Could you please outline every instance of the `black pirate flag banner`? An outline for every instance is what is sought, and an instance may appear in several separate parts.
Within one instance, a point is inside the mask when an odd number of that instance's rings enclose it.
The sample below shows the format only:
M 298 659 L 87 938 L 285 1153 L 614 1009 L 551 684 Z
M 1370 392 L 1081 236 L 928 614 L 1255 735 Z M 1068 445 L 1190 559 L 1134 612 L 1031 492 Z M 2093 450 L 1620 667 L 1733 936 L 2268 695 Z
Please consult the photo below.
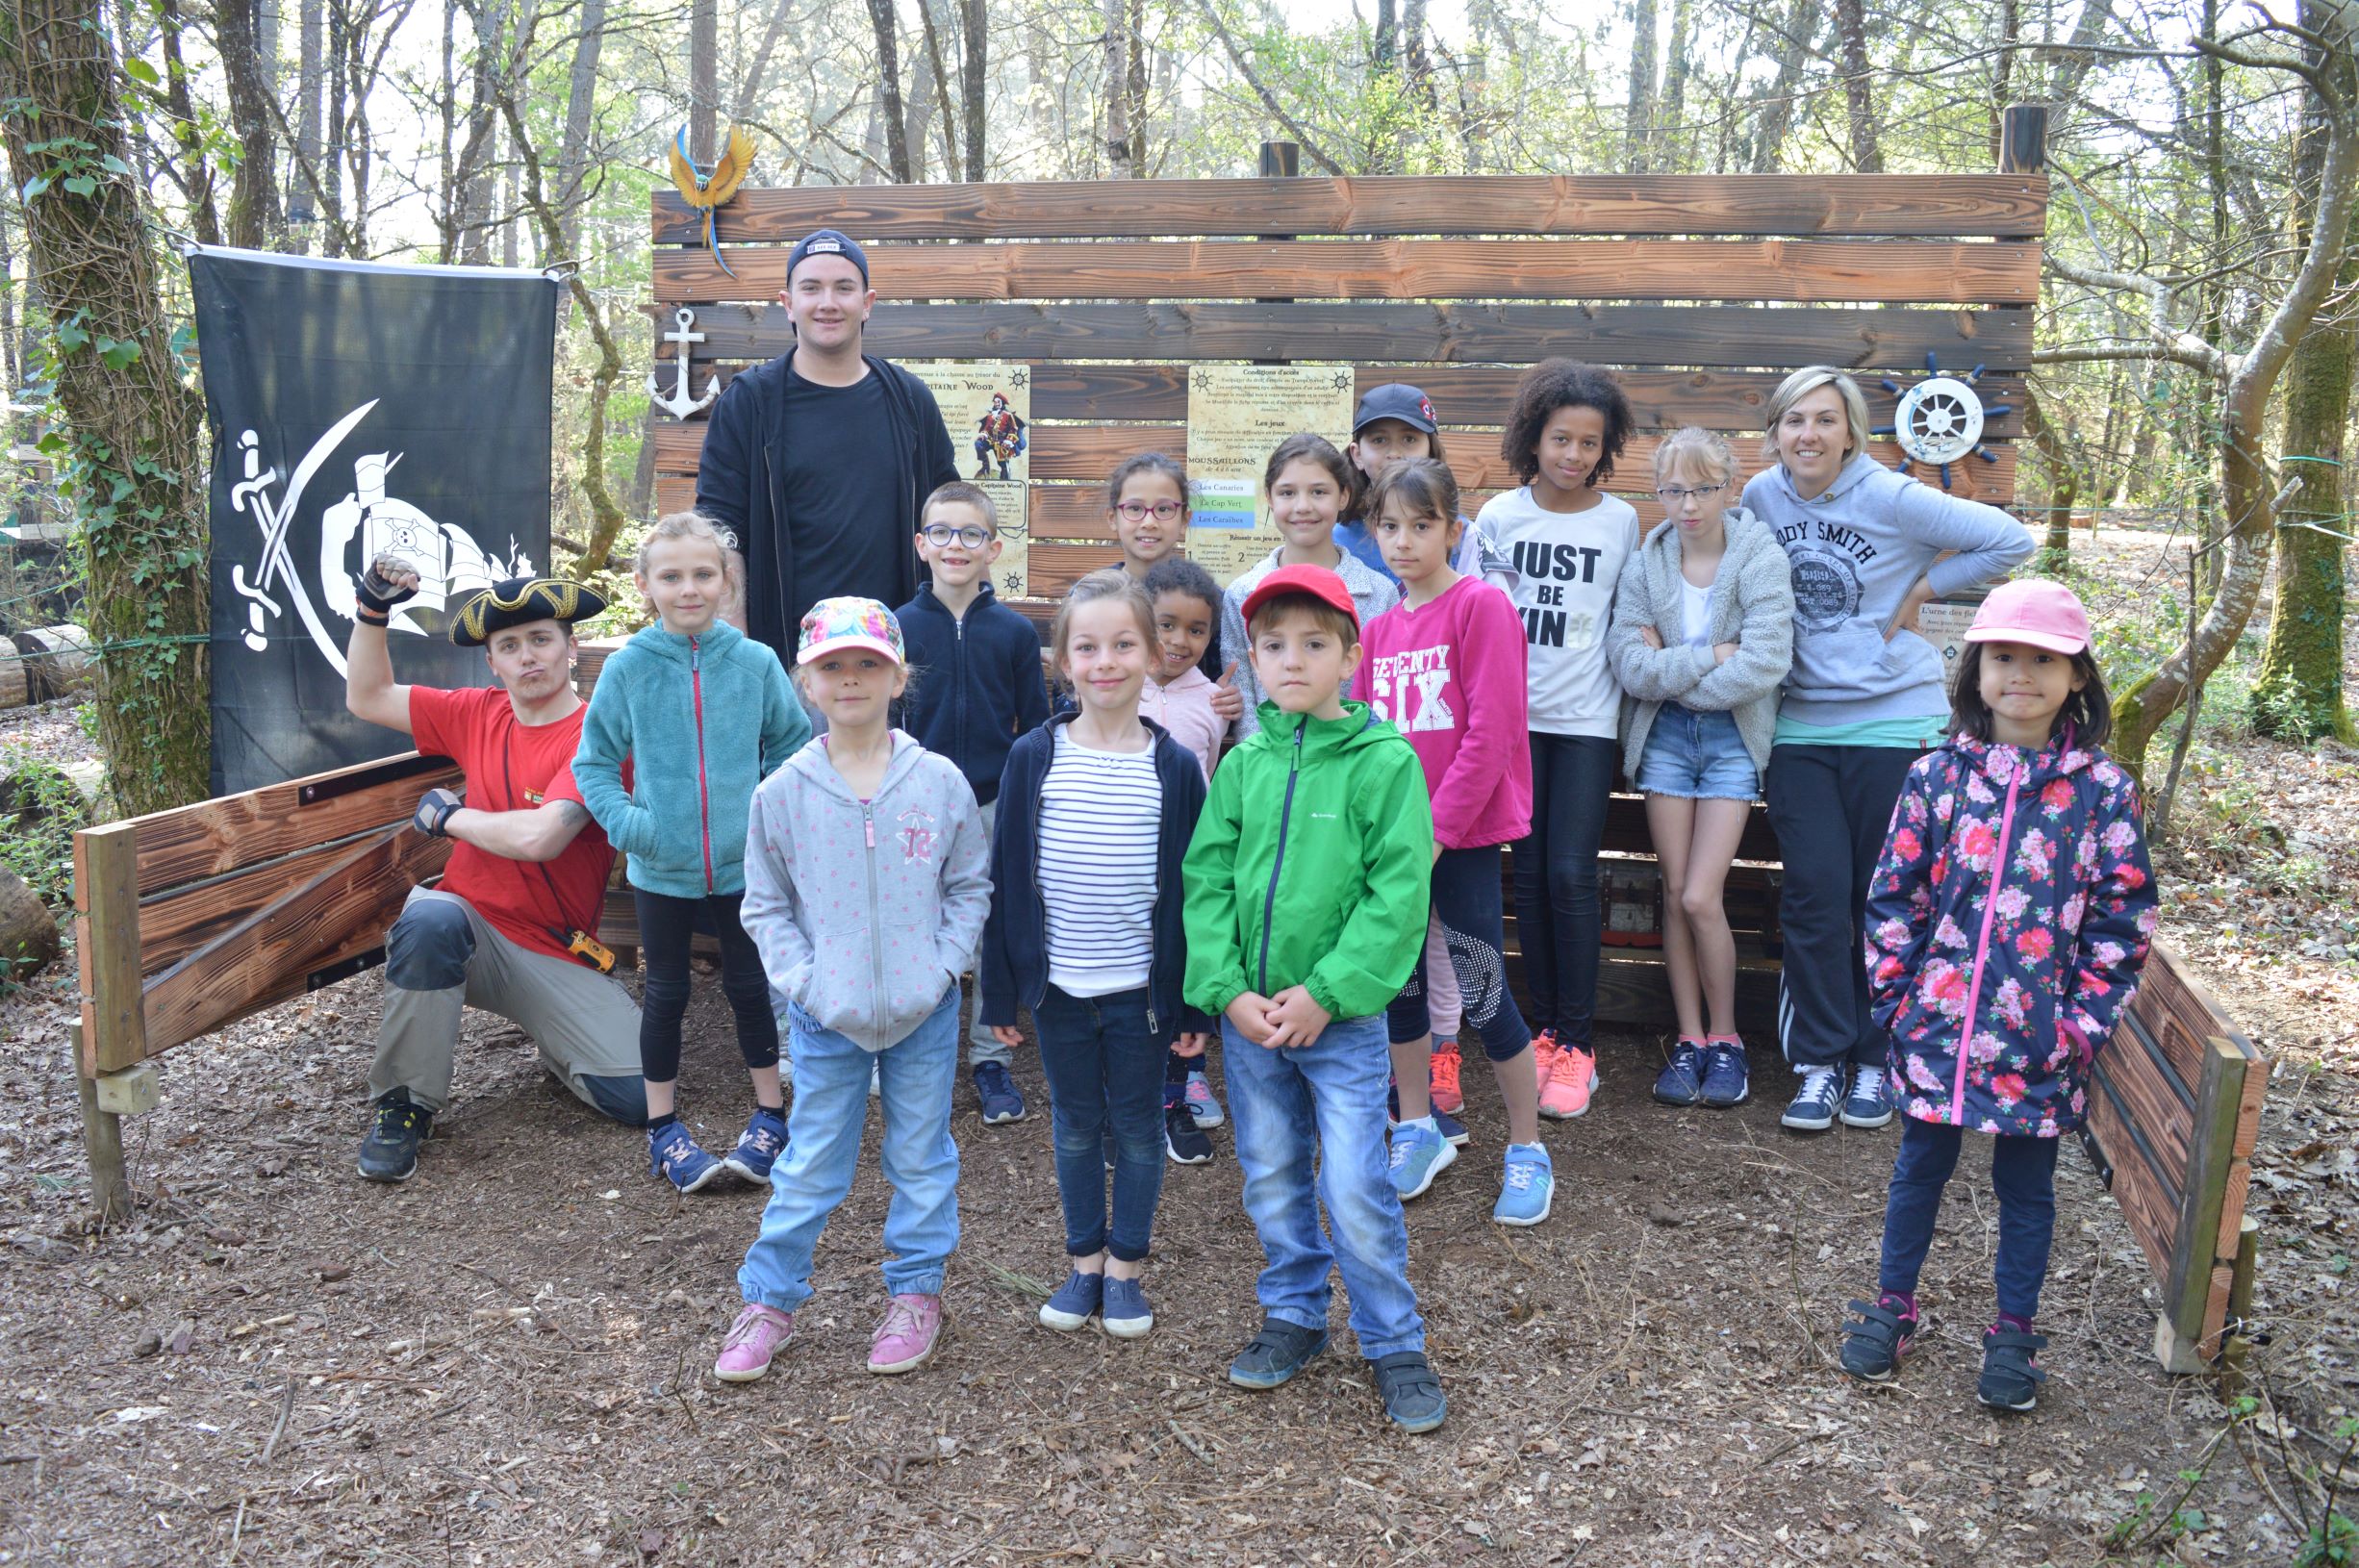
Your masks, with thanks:
M 398 552 L 420 572 L 420 591 L 392 616 L 392 658 L 398 682 L 450 687 L 488 683 L 481 652 L 454 645 L 444 633 L 457 603 L 479 587 L 544 568 L 548 550 L 551 380 L 558 283 L 537 273 L 476 268 L 384 266 L 195 246 L 189 252 L 212 445 L 213 790 L 228 794 L 405 750 L 405 738 L 349 716 L 343 705 L 344 646 L 353 623 L 355 578 L 379 551 Z

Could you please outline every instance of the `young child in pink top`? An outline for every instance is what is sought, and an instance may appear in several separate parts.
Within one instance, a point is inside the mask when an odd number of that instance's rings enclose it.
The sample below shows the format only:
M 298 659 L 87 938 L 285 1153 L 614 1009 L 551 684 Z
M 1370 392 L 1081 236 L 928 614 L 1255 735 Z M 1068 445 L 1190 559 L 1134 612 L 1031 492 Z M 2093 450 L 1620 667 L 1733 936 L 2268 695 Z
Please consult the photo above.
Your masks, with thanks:
M 1216 683 L 1200 667 L 1218 624 L 1222 590 L 1203 567 L 1182 557 L 1169 557 L 1153 565 L 1143 583 L 1154 608 L 1156 644 L 1140 709 L 1195 755 L 1208 781 L 1228 724 L 1216 710 L 1216 696 L 1233 681 L 1233 664 Z
M 1506 1103 L 1510 1138 L 1494 1221 L 1507 1226 L 1535 1226 L 1547 1217 L 1554 1189 L 1550 1158 L 1537 1140 L 1538 1085 L 1530 1031 L 1512 998 L 1504 973 L 1500 847 L 1529 833 L 1532 808 L 1524 635 L 1515 608 L 1500 589 L 1454 570 L 1450 563 L 1461 529 L 1457 483 L 1445 465 L 1415 459 L 1388 467 L 1378 478 L 1368 507 L 1377 541 L 1403 586 L 1402 603 L 1368 621 L 1361 635 L 1365 652 L 1351 691 L 1397 727 L 1419 754 L 1431 795 L 1436 834 L 1431 897 L 1461 994 L 1464 1024 L 1480 1037 Z M 1404 1201 L 1420 1196 L 1457 1154 L 1431 1112 L 1428 1085 L 1431 1034 L 1421 970 L 1388 1010 L 1388 1031 L 1401 1113 L 1391 1145 L 1391 1177 Z

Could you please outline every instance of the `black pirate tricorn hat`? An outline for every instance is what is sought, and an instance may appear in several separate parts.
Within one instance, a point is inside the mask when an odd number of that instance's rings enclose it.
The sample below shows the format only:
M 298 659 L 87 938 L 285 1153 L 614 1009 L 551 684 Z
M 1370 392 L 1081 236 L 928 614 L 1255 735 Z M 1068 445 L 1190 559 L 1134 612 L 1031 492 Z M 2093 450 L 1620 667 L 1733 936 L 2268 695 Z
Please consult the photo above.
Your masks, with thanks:
M 609 607 L 606 598 L 595 591 L 569 579 L 545 577 L 514 577 L 477 592 L 460 603 L 448 630 L 451 641 L 463 646 L 480 646 L 499 630 L 550 619 L 568 624 L 600 615 Z

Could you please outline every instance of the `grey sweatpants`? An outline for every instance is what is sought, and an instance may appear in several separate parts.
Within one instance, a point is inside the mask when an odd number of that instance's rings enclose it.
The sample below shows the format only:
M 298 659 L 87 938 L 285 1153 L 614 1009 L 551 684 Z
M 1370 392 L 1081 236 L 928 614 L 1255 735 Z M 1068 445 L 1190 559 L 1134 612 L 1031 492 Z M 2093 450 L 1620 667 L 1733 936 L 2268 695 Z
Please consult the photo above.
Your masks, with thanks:
M 382 1021 L 369 1083 L 372 1100 L 398 1086 L 417 1103 L 439 1113 L 448 1102 L 464 1007 L 471 1006 L 505 1018 L 534 1038 L 544 1067 L 588 1105 L 625 1125 L 644 1125 L 647 1111 L 639 1050 L 640 1009 L 621 982 L 583 966 L 523 948 L 495 930 L 463 897 L 419 887 L 412 891 L 388 936 Z

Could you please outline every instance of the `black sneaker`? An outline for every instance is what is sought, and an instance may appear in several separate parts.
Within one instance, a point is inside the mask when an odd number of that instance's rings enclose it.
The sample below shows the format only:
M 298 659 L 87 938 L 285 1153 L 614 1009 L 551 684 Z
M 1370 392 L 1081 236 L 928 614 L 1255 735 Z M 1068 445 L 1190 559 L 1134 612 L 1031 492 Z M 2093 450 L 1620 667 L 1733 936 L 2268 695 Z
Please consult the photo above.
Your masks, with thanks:
M 1890 1379 L 1918 1334 L 1918 1318 L 1897 1295 L 1887 1292 L 1873 1303 L 1854 1300 L 1846 1304 L 1858 1319 L 1844 1325 L 1840 1362 L 1845 1372 L 1865 1381 L 1879 1382 Z
M 2038 1387 L 2047 1377 L 2036 1362 L 2036 1353 L 2049 1344 L 2046 1335 L 1993 1327 L 1983 1335 L 1984 1359 L 1976 1392 L 1978 1401 L 1988 1407 L 2012 1411 L 2030 1411 L 2036 1407 Z
M 1210 1139 L 1199 1125 L 1182 1099 L 1168 1099 L 1164 1109 L 1167 1153 L 1173 1164 L 1195 1165 L 1210 1161 L 1214 1151 Z
M 1328 1346 L 1329 1334 L 1324 1328 L 1314 1330 L 1273 1318 L 1266 1318 L 1260 1329 L 1233 1360 L 1227 1376 L 1233 1384 L 1254 1389 L 1274 1389 L 1290 1379 Z
M 1446 1419 L 1447 1402 L 1438 1379 L 1422 1352 L 1399 1352 L 1369 1361 L 1387 1417 L 1411 1434 L 1436 1429 Z
M 392 1183 L 407 1180 L 416 1171 L 419 1148 L 427 1135 L 433 1113 L 412 1101 L 405 1088 L 395 1087 L 377 1100 L 374 1123 L 364 1141 L 358 1160 L 358 1175 L 372 1181 Z
M 993 1060 L 975 1065 L 972 1075 L 981 1119 L 985 1125 L 995 1125 L 1020 1121 L 1027 1115 L 1027 1104 L 1004 1064 Z

